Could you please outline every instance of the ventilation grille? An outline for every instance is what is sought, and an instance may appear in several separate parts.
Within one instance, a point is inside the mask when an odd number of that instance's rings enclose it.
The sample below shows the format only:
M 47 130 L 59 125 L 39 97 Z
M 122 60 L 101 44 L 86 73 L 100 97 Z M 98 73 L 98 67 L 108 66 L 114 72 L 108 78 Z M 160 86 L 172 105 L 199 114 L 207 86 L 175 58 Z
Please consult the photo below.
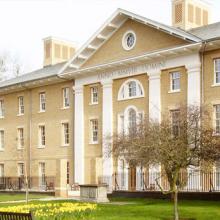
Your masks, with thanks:
M 183 15 L 183 8 L 182 4 L 176 4 L 175 7 L 175 23 L 182 23 Z

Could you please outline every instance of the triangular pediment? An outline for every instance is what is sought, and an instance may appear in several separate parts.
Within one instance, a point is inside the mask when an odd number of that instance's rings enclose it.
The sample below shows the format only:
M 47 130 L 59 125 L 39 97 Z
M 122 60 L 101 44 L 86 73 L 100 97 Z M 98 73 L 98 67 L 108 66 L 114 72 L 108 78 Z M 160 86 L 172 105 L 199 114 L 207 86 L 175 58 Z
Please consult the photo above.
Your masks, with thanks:
M 104 24 L 76 53 L 63 68 L 60 72 L 60 74 L 63 74 L 67 68 L 71 68 L 75 71 L 85 67 L 88 67 L 105 63 L 116 61 L 118 60 L 136 56 L 149 52 L 182 45 L 191 43 L 200 42 L 200 39 L 189 33 L 182 30 L 171 27 L 151 20 L 121 9 L 118 9 Z M 136 36 L 136 44 L 132 50 L 125 50 L 122 45 L 123 36 L 128 30 L 132 30 Z
M 91 66 L 99 65 L 105 63 L 112 62 L 123 59 L 136 56 L 142 55 L 142 54 L 163 49 L 182 45 L 189 44 L 189 41 L 176 37 L 162 31 L 133 20 L 129 19 L 118 29 L 118 31 L 112 35 L 110 39 L 97 50 L 82 66 L 84 68 Z M 135 45 L 131 50 L 128 50 L 122 46 L 125 44 L 125 35 L 130 32 L 134 34 L 136 40 Z

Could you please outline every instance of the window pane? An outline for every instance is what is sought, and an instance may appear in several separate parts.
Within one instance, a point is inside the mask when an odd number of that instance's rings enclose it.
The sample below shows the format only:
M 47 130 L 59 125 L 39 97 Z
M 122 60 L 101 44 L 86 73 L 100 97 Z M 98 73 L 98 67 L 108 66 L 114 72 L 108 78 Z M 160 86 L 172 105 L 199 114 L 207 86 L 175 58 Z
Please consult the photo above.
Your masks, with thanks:
M 130 131 L 134 131 L 136 129 L 137 123 L 137 118 L 136 111 L 134 109 L 130 109 L 128 114 L 129 124 L 129 129 Z
M 136 92 L 137 88 L 136 87 L 136 83 L 137 82 L 134 81 L 130 82 L 128 86 L 129 90 L 129 97 L 133 97 L 137 95 Z
M 45 146 L 45 126 L 39 126 L 40 137 L 38 138 L 40 138 L 39 143 L 40 141 L 40 146 Z
M 0 164 L 0 178 L 2 177 L 4 177 L 4 164 Z M 0 184 L 2 180 L 0 179 Z
M 69 88 L 64 88 L 63 91 L 63 107 L 69 107 L 70 105 L 69 90 Z
M 63 140 L 64 144 L 69 144 L 69 124 L 67 123 L 63 123 L 63 136 L 64 142 Z
M 0 149 L 4 149 L 4 131 L 2 131 L 4 130 L 0 131 Z
M 4 100 L 0 100 L 0 117 L 3 117 L 4 115 Z
M 180 121 L 179 122 L 180 118 L 180 111 L 178 110 L 174 110 L 172 111 L 171 112 L 171 119 L 172 129 L 172 133 L 174 136 L 178 136 L 180 133 L 180 129 L 179 125 Z
M 19 110 L 19 114 L 24 114 L 24 98 L 25 97 L 21 96 L 18 98 Z
M 45 93 L 40 93 L 40 111 L 45 111 L 46 109 L 46 97 Z
M 94 142 L 98 142 L 98 120 L 96 119 L 92 120 L 91 121 L 91 140 L 94 144 Z
M 215 129 L 217 134 L 220 134 L 220 105 L 216 105 L 215 107 L 216 115 L 216 128 Z
M 220 59 L 215 59 L 215 70 L 216 72 L 220 72 Z
M 91 103 L 94 104 L 98 103 L 98 87 L 92 87 L 91 90 Z
M 214 63 L 215 61 L 215 77 L 216 83 L 220 83 L 220 58 L 216 59 L 215 59 Z
M 180 73 L 179 72 L 175 72 L 171 74 L 171 78 L 172 88 L 171 86 L 172 90 L 179 90 L 180 88 Z
M 23 128 L 19 128 L 18 131 L 18 148 L 23 148 L 24 146 L 24 129 Z
M 67 184 L 71 183 L 70 182 L 70 166 L 68 161 L 67 163 Z
M 220 83 L 220 72 L 216 72 L 216 83 Z

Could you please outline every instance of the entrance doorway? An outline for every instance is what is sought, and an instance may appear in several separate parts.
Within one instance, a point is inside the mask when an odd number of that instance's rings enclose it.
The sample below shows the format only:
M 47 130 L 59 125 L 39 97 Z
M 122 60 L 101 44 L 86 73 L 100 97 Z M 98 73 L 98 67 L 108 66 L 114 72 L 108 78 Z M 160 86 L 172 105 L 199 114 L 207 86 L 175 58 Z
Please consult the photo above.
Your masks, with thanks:
M 129 170 L 129 190 L 131 191 L 135 191 L 136 189 L 136 168 L 135 167 L 131 167 Z

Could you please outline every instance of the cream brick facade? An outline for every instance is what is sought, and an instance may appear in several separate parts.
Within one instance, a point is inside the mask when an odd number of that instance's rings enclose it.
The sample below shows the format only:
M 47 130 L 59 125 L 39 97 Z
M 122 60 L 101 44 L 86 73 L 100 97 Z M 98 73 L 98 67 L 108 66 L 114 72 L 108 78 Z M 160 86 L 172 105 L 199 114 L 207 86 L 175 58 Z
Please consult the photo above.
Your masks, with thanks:
M 18 162 L 26 162 L 29 177 L 40 177 L 40 163 L 45 163 L 45 177 L 54 177 L 55 191 L 59 194 L 65 196 L 67 191 L 73 183 L 109 183 L 111 191 L 114 183 L 113 174 L 129 168 L 129 164 L 125 164 L 121 167 L 123 162 L 111 157 L 106 158 L 105 152 L 110 146 L 106 144 L 105 135 L 111 135 L 130 124 L 129 113 L 132 109 L 138 117 L 146 117 L 160 121 L 172 110 L 178 109 L 179 105 L 188 105 L 195 104 L 200 105 L 204 103 L 209 104 L 211 112 L 216 104 L 220 104 L 220 95 L 219 84 L 214 84 L 214 59 L 220 58 L 220 43 L 217 38 L 212 44 L 192 34 L 160 24 L 123 10 L 119 9 L 89 41 L 89 43 L 77 51 L 69 61 L 58 66 L 45 67 L 38 73 L 30 74 L 34 79 L 28 80 L 22 75 L 18 84 L 13 81 L 0 82 L 0 100 L 4 100 L 5 115 L 0 120 L 0 131 L 4 130 L 4 150 L 0 152 L 0 164 L 4 164 L 4 176 L 18 176 L 17 168 Z M 130 167 L 129 171 L 124 173 L 126 180 L 122 189 L 139 190 L 143 187 L 137 177 L 141 171 L 141 167 Z M 17 149 L 17 131 L 20 127 L 24 128 L 24 151 Z M 45 147 L 39 147 L 39 126 L 45 126 Z M 63 138 L 63 123 L 68 123 L 69 144 L 64 146 L 62 142 Z M 24 115 L 18 115 L 18 96 L 24 96 Z M 40 112 L 40 95 L 43 91 L 46 96 L 46 112 Z M 63 108 L 64 88 L 69 88 L 69 108 Z M 176 73 L 177 83 L 177 90 L 172 88 L 173 80 L 172 73 Z M 96 103 L 92 103 L 92 90 L 95 86 L 97 95 Z M 145 170 L 161 171 L 160 167 L 149 167 Z M 135 43 L 131 49 L 123 47 L 127 43 Z M 131 81 L 135 87 L 135 92 L 131 89 Z M 93 125 L 92 120 L 97 120 Z M 36 188 L 40 183 L 35 183 Z M 151 183 L 150 177 L 146 177 Z

